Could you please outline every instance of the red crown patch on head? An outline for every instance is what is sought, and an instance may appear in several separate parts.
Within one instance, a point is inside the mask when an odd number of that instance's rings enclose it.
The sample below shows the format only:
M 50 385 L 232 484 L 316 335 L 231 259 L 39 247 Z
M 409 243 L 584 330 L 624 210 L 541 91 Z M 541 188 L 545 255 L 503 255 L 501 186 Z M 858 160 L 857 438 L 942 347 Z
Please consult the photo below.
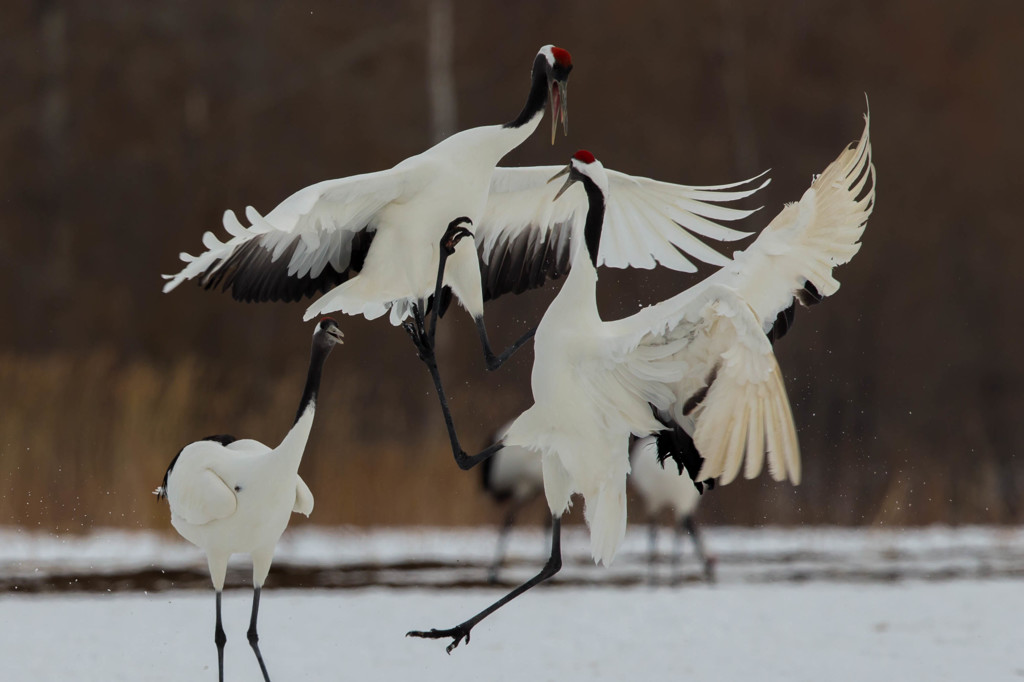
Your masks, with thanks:
M 329 317 L 323 317 L 320 322 L 320 326 L 322 327 L 326 325 L 326 323 L 330 322 L 335 324 L 336 325 L 338 324 L 337 323 L 333 318 Z
M 572 64 L 571 56 L 568 51 L 557 47 L 552 47 L 551 52 L 553 57 L 558 64 L 564 67 L 570 67 Z
M 592 153 L 586 150 L 579 150 L 574 154 L 573 159 L 577 160 L 583 163 L 588 164 L 594 163 L 596 159 Z

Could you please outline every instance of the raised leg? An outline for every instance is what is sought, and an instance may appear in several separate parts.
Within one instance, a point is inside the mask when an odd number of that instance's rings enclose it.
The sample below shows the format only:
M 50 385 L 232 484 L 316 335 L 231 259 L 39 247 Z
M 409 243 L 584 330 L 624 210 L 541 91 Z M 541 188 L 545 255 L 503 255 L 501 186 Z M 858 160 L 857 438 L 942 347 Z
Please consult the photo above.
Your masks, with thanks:
M 482 313 L 480 317 L 475 318 L 478 333 L 483 350 L 487 369 L 491 371 L 495 370 L 502 366 L 517 350 L 534 336 L 537 330 L 536 326 L 529 330 L 499 355 L 495 355 L 490 345 L 483 316 Z
M 429 631 L 409 631 L 406 636 L 425 638 L 442 639 L 451 637 L 453 641 L 445 648 L 449 654 L 464 640 L 468 644 L 470 640 L 470 634 L 473 627 L 492 613 L 531 588 L 558 573 L 562 565 L 560 549 L 560 518 L 554 518 L 552 525 L 552 540 L 550 557 L 540 572 L 534 577 L 468 620 L 452 628 L 444 630 L 433 629 Z
M 468 456 L 459 443 L 437 365 L 434 350 L 434 338 L 443 282 L 445 263 L 463 237 L 473 234 L 459 223 L 472 223 L 468 218 L 463 217 L 452 221 L 441 241 L 438 273 L 436 278 L 433 309 L 429 326 L 421 314 L 421 306 L 413 305 L 413 321 L 405 323 L 403 327 L 412 339 L 418 350 L 420 359 L 426 364 L 434 382 L 441 406 L 456 462 L 461 469 L 466 470 L 487 459 L 500 449 L 503 443 L 498 441 L 476 455 Z
M 716 578 L 715 573 L 715 567 L 716 561 L 714 557 L 707 554 L 702 540 L 701 535 L 692 515 L 688 515 L 682 519 L 681 526 L 687 530 L 694 544 L 695 550 L 704 568 L 704 577 L 707 582 L 715 582 Z
M 248 641 L 254 652 L 262 672 L 265 682 L 271 682 L 258 644 L 257 620 L 261 589 L 255 586 L 254 590 L 252 610 L 250 624 L 247 633 Z
M 421 315 L 415 315 L 415 324 L 406 323 L 403 326 L 410 335 L 419 352 L 421 359 L 426 360 L 426 356 L 433 356 L 434 352 L 437 320 L 441 306 L 444 274 L 447 260 L 454 252 L 459 241 L 466 236 L 473 237 L 473 233 L 461 224 L 465 223 L 472 224 L 471 220 L 466 217 L 460 217 L 450 222 L 440 242 L 438 271 L 436 276 L 432 310 L 430 316 L 430 322 L 427 326 Z
M 454 457 L 458 466 L 463 470 L 467 470 L 487 459 L 503 447 L 503 443 L 499 440 L 475 455 L 467 455 L 460 445 L 456 432 L 448 403 L 439 372 L 432 346 L 416 344 L 420 351 L 420 357 L 427 366 L 435 385 L 449 437 Z M 422 340 L 427 338 L 423 320 L 419 307 L 414 305 L 413 310 L 414 324 L 407 323 L 403 326 L 416 343 L 417 337 Z
M 221 590 L 216 590 L 216 612 L 215 641 L 218 652 L 218 660 L 219 682 L 224 682 L 224 647 L 226 643 L 226 634 L 222 626 L 221 607 L 222 594 Z

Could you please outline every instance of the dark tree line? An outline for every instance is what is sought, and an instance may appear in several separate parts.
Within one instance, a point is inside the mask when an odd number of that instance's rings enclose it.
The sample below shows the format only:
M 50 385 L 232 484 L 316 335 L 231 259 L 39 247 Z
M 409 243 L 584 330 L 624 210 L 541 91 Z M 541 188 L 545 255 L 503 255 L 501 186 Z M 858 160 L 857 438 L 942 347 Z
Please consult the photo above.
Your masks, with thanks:
M 33 437 L 26 419 L 0 421 L 0 483 L 9 482 L 8 507 L 16 509 L 19 475 L 44 483 L 62 479 L 71 464 L 97 476 L 128 417 L 103 413 L 104 427 L 81 439 L 79 424 L 124 403 L 110 397 L 114 382 L 151 370 L 156 393 L 172 385 L 185 359 L 207 369 L 195 389 L 229 391 L 237 404 L 195 410 L 160 433 L 140 482 L 175 443 L 191 441 L 214 412 L 229 422 L 278 402 L 288 405 L 289 372 L 303 360 L 309 330 L 300 322 L 302 305 L 246 306 L 190 286 L 164 296 L 159 275 L 178 269 L 177 252 L 199 250 L 202 231 L 219 228 L 222 210 L 253 205 L 263 212 L 300 187 L 323 179 L 385 168 L 426 147 L 453 116 L 459 128 L 505 121 L 516 114 L 526 93 L 531 58 L 540 45 L 553 42 L 573 52 L 570 136 L 551 148 L 541 133 L 507 158 L 505 164 L 562 164 L 576 148 L 589 148 L 611 168 L 689 184 L 721 183 L 772 169 L 773 182 L 758 198 L 765 208 L 746 223 L 758 230 L 858 133 L 868 93 L 878 179 L 878 203 L 857 258 L 836 273 L 843 289 L 825 305 L 797 313 L 796 328 L 777 348 L 793 402 L 804 453 L 805 483 L 796 492 L 759 482 L 741 484 L 709 510 L 717 520 L 744 522 L 917 522 L 1022 521 L 1024 379 L 1020 216 L 1023 95 L 1013 84 L 1024 58 L 1024 5 L 996 2 L 973 5 L 950 1 L 778 3 L 454 2 L 448 25 L 443 2 L 70 2 L 16 2 L 0 23 L 0 338 L 0 412 L 22 415 L 28 390 L 50 384 L 24 373 L 31 367 L 65 367 L 69 376 L 54 386 L 84 399 L 38 400 Z M 347 341 L 332 370 L 346 411 L 331 434 L 368 459 L 338 464 L 337 475 L 425 475 L 422 457 L 443 457 L 443 435 L 427 379 L 402 332 L 381 321 L 343 320 Z M 472 325 L 455 309 L 444 322 L 444 363 L 467 434 L 480 438 L 529 403 L 529 354 L 493 376 L 481 371 Z M 697 280 L 677 273 L 603 271 L 602 307 L 608 316 L 624 314 Z M 494 303 L 495 336 L 510 339 L 539 318 L 551 289 Z M 69 431 L 50 459 L 15 460 L 11 443 L 52 442 L 54 428 Z M 465 510 L 437 518 L 471 523 L 481 510 L 466 487 Z M 438 461 L 436 476 L 459 476 L 447 461 Z M 272 422 L 256 437 L 275 438 Z

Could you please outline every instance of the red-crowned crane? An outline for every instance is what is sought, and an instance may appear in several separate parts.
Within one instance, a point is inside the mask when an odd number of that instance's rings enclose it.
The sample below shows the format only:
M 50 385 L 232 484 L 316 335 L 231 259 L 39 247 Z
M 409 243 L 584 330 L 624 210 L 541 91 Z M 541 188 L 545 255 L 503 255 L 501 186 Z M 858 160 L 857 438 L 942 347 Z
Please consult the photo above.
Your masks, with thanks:
M 646 436 L 691 422 L 698 462 L 684 461 L 685 453 L 667 452 L 698 481 L 731 482 L 741 471 L 749 478 L 759 475 L 766 459 L 773 479 L 800 482 L 800 463 L 796 432 L 783 380 L 768 334 L 795 301 L 832 296 L 840 287 L 831 270 L 853 258 L 875 201 L 875 175 L 869 138 L 868 116 L 859 142 L 843 151 L 811 185 L 798 202 L 786 206 L 748 248 L 700 284 L 622 320 L 602 321 L 596 303 L 597 268 L 609 190 L 608 174 L 590 152 L 578 152 L 563 173 L 569 177 L 559 194 L 578 181 L 584 188 L 589 206 L 581 239 L 574 239 L 573 264 L 566 281 L 544 314 L 536 332 L 532 385 L 535 404 L 513 421 L 502 441 L 470 457 L 460 447 L 430 348 L 420 348 L 438 390 L 455 459 L 468 469 L 508 444 L 540 451 L 546 497 L 553 517 L 551 554 L 539 574 L 474 616 L 452 628 L 409 632 L 409 637 L 450 638 L 449 652 L 469 636 L 474 626 L 503 605 L 561 570 L 560 519 L 575 491 L 583 496 L 594 561 L 611 563 L 625 533 L 629 438 Z M 468 232 L 456 226 L 452 249 Z
M 700 530 L 693 518 L 702 494 L 688 476 L 682 476 L 675 466 L 667 466 L 659 454 L 658 437 L 651 435 L 634 441 L 630 449 L 630 470 L 629 481 L 638 493 L 646 514 L 648 523 L 650 582 L 655 583 L 655 562 L 657 555 L 657 537 L 659 517 L 669 511 L 674 521 L 674 542 L 670 568 L 670 583 L 677 584 L 680 578 L 678 569 L 681 556 L 681 537 L 684 530 L 690 535 L 697 556 L 701 562 L 705 580 L 713 583 L 715 579 L 715 558 L 706 552 Z
M 172 526 L 186 539 L 205 551 L 216 596 L 215 642 L 218 650 L 219 680 L 224 680 L 223 654 L 226 637 L 221 620 L 221 599 L 228 561 L 232 554 L 248 553 L 252 559 L 254 592 L 248 638 L 266 682 L 270 679 L 258 645 L 257 619 L 261 588 L 269 572 L 276 544 L 286 528 L 292 512 L 310 515 L 314 503 L 312 493 L 297 473 L 313 423 L 323 364 L 336 343 L 342 343 L 343 334 L 334 320 L 325 317 L 315 328 L 308 374 L 293 426 L 279 445 L 273 449 L 257 441 L 249 439 L 237 440 L 231 436 L 212 436 L 185 446 L 173 459 L 156 494 L 169 502 Z
M 447 266 L 439 308 L 446 308 L 452 292 L 474 318 L 488 369 L 495 369 L 534 333 L 530 330 L 498 356 L 492 351 L 483 317 L 485 301 L 509 292 L 519 293 L 565 274 L 570 264 L 569 235 L 587 207 L 583 196 L 554 205 L 546 183 L 555 167 L 495 168 L 500 159 L 527 139 L 539 125 L 548 99 L 552 108 L 552 143 L 559 119 L 567 130 L 567 80 L 573 63 L 568 51 L 549 45 L 539 50 L 533 62 L 531 85 L 523 111 L 509 123 L 463 130 L 388 170 L 321 182 L 297 191 L 264 216 L 248 206 L 246 227 L 228 210 L 222 222 L 230 238 L 224 243 L 209 231 L 202 236 L 206 251 L 197 256 L 180 254 L 186 266 L 175 275 L 166 275 L 165 293 L 191 278 L 207 289 L 221 287 L 241 301 L 292 301 L 326 292 L 306 310 L 305 319 L 333 311 L 375 318 L 390 310 L 392 324 L 399 325 L 415 308 L 424 313 L 434 289 L 443 228 L 453 216 L 466 216 L 475 227 L 477 250 L 461 249 Z M 747 197 L 768 182 L 742 189 L 746 182 L 705 188 L 676 185 L 609 172 L 615 197 L 609 207 L 607 237 L 599 262 L 614 267 L 653 267 L 658 264 L 684 271 L 696 270 L 684 253 L 718 266 L 728 261 L 693 234 L 716 240 L 735 240 L 748 234 L 713 223 L 741 218 L 750 213 L 712 204 Z

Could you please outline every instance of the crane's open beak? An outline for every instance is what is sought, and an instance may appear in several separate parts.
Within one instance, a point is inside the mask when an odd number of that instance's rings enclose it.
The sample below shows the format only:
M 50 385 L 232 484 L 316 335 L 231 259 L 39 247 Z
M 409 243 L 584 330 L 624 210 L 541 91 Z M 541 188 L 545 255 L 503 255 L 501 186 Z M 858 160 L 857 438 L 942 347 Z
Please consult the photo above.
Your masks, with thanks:
M 327 334 L 333 339 L 335 343 L 339 344 L 343 344 L 345 342 L 343 340 L 344 336 L 343 332 L 337 327 L 331 327 L 326 330 Z
M 549 83 L 549 99 L 551 103 L 552 122 L 551 137 L 551 143 L 554 145 L 559 119 L 563 126 L 563 134 L 568 135 L 567 108 L 567 80 L 551 80 Z
M 569 176 L 564 184 L 554 197 L 553 201 L 555 201 L 570 187 L 578 180 L 571 174 L 571 166 L 567 165 L 566 167 L 550 178 L 547 182 L 550 183 L 566 174 Z

